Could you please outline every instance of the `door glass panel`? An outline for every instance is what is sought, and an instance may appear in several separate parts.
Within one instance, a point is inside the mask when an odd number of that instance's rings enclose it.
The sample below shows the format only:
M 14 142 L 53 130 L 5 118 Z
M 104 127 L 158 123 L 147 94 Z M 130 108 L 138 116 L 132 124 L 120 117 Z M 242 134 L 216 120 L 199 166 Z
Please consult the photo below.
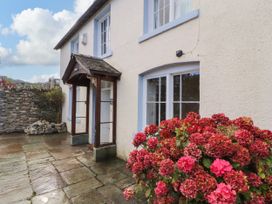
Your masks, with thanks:
M 188 113 L 190 112 L 194 112 L 199 113 L 199 103 L 183 103 L 182 106 L 182 118 L 185 118 Z
M 104 81 L 103 79 L 101 82 L 101 101 L 109 102 L 113 100 L 113 82 L 109 81 Z
M 108 122 L 113 122 L 113 103 L 111 102 L 101 102 L 101 123 Z
M 182 101 L 199 101 L 199 73 L 196 72 L 196 73 L 183 74 L 182 77 Z
M 86 118 L 85 117 L 83 118 L 76 118 L 76 133 L 86 133 Z
M 77 86 L 76 93 L 76 113 L 75 117 L 76 121 L 75 126 L 75 133 L 77 134 L 82 133 L 86 133 L 87 127 L 86 125 L 87 121 L 87 93 L 87 87 L 79 86 Z
M 100 126 L 100 142 L 101 144 L 105 144 L 112 143 L 113 141 L 113 123 L 101 123 Z
M 101 99 L 100 103 L 101 107 L 100 118 L 100 144 L 105 144 L 114 142 L 113 141 L 113 101 L 113 82 L 104 80 L 101 80 Z

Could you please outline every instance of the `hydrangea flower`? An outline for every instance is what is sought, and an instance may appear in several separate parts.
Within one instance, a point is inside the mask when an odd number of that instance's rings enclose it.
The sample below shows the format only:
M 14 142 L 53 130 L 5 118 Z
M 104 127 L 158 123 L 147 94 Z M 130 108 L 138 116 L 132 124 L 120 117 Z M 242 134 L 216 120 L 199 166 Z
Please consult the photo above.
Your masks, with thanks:
M 180 158 L 177 163 L 177 168 L 182 172 L 186 173 L 190 173 L 194 168 L 196 163 L 196 159 L 190 156 L 184 156 Z
M 217 185 L 217 189 L 207 196 L 207 199 L 210 204 L 220 204 L 218 203 L 225 204 L 235 204 L 236 202 L 236 192 L 233 190 L 232 189 L 230 185 L 226 185 L 225 183 L 221 183 Z

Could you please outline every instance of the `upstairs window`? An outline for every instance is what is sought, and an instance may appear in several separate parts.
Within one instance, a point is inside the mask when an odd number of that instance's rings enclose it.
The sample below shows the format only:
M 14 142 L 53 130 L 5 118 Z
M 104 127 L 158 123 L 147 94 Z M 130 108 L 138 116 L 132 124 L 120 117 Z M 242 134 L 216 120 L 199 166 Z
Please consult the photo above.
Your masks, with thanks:
M 71 53 L 76 54 L 80 53 L 79 52 L 79 38 L 78 37 L 76 38 L 71 41 Z
M 192 4 L 192 0 L 144 0 L 144 29 L 143 36 L 140 37 L 139 41 L 140 43 L 159 34 L 176 27 L 198 17 L 199 15 L 199 10 L 193 10 Z
M 154 0 L 154 29 L 155 29 L 169 22 L 170 20 L 170 0 Z
M 168 23 L 185 15 L 191 11 L 191 1 L 193 0 L 153 0 L 153 12 L 154 10 L 153 19 L 154 17 L 153 24 L 153 28 L 156 29 Z
M 103 17 L 103 18 L 99 20 L 99 41 L 98 39 L 99 45 L 99 55 L 103 57 L 105 55 L 109 52 L 110 48 L 110 16 L 108 13 L 107 15 Z
M 110 56 L 112 55 L 111 46 L 110 47 L 111 42 L 110 38 L 111 34 L 111 14 L 110 16 L 111 7 L 112 6 L 108 5 L 100 11 L 96 16 L 94 20 L 94 56 L 101 58 L 105 58 Z

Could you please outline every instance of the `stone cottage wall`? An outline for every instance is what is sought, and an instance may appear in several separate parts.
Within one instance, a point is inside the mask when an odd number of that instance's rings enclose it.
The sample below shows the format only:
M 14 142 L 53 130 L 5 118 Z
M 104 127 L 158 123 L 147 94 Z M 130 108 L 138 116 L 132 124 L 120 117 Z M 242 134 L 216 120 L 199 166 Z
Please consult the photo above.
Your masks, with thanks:
M 40 119 L 42 111 L 35 105 L 35 101 L 39 100 L 39 97 L 35 93 L 40 90 L 28 89 L 4 89 L 0 87 L 0 133 L 20 132 L 29 125 L 34 122 Z

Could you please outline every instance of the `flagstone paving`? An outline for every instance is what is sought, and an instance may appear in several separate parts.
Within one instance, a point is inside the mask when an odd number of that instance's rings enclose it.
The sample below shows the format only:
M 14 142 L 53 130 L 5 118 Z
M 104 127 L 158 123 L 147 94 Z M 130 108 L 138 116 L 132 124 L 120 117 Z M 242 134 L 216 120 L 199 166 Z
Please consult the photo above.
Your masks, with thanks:
M 21 134 L 14 134 L 12 135 L 0 135 L 0 203 L 7 204 L 102 204 L 143 203 L 143 201 L 138 201 L 134 200 L 129 202 L 125 201 L 122 195 L 122 190 L 134 184 L 131 174 L 125 169 L 125 162 L 119 159 L 115 159 L 104 162 L 97 163 L 92 160 L 92 153 L 87 146 L 78 146 L 72 147 L 69 143 L 69 135 L 65 134 L 61 135 L 33 136 L 28 136 Z

